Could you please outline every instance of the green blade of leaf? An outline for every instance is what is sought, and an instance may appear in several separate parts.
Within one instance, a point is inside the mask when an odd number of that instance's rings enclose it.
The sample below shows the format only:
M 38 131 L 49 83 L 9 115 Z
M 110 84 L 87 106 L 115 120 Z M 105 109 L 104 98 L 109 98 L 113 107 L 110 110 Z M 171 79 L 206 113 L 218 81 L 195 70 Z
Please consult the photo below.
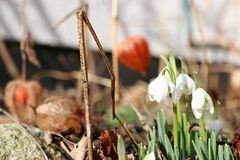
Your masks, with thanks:
M 121 160 L 125 160 L 125 155 L 126 155 L 125 151 L 125 147 L 123 139 L 120 134 L 119 136 L 118 134 L 118 141 L 117 145 L 118 159 Z
M 175 78 L 177 77 L 178 73 L 175 59 L 173 52 L 171 51 L 169 55 L 169 62 L 173 70 L 173 71 Z
M 138 145 L 138 150 L 139 160 L 143 160 L 146 156 L 147 154 L 147 150 L 146 146 L 141 143 L 141 144 Z
M 213 160 L 216 160 L 217 156 L 217 150 L 216 137 L 216 133 L 213 131 L 212 130 L 210 138 L 211 142 L 211 149 Z
M 169 139 L 167 135 L 165 134 L 164 136 L 165 146 L 167 154 L 168 159 L 173 160 L 175 159 L 175 154 Z
M 179 56 L 180 62 L 181 60 L 181 65 L 182 73 L 187 74 L 188 74 L 188 69 L 186 64 L 182 58 L 182 57 Z
M 224 156 L 223 150 L 223 146 L 221 145 L 219 145 L 218 148 L 218 160 L 223 160 Z
M 204 160 L 202 153 L 199 147 L 195 145 L 197 144 L 194 143 L 194 141 L 192 141 L 194 147 L 197 154 L 198 159 L 200 160 Z

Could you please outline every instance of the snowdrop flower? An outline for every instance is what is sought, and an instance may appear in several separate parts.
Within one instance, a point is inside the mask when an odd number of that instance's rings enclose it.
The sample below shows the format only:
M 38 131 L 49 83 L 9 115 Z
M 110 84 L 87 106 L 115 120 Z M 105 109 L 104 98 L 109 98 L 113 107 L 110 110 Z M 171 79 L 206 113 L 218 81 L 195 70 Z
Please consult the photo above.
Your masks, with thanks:
M 197 88 L 199 89 L 196 89 L 193 93 L 191 105 L 192 105 L 192 110 L 196 118 L 199 119 L 202 115 L 204 110 L 210 110 L 210 113 L 214 113 L 214 108 L 213 103 L 211 98 L 205 90 L 201 88 Z
M 164 100 L 169 94 L 169 93 L 173 93 L 175 86 L 167 76 L 163 75 L 160 74 L 160 75 L 149 84 L 148 89 L 149 97 L 151 101 L 157 101 L 158 103 Z
M 149 153 L 151 154 L 147 154 L 147 156 L 143 159 L 146 160 L 156 160 L 154 152 Z
M 186 74 L 182 74 L 182 73 L 177 77 L 176 82 L 176 92 L 177 96 L 176 97 L 178 98 L 182 96 L 182 94 L 184 94 L 188 95 L 192 94 L 193 91 L 194 93 L 195 88 L 195 84 L 191 77 L 190 77 Z

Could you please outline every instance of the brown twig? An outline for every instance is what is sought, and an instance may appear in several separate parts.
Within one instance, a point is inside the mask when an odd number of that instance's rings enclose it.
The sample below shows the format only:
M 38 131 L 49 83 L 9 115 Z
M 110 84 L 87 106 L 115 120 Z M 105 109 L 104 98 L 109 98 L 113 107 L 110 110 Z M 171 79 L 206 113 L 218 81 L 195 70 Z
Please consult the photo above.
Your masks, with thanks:
M 115 83 L 115 102 L 118 103 L 120 98 L 119 93 L 119 70 L 118 59 L 117 42 L 117 32 L 118 16 L 118 0 L 113 0 L 112 3 L 112 35 L 111 33 L 112 39 L 112 59 L 113 69 L 115 76 L 116 80 Z
M 116 118 L 119 123 L 122 127 L 126 133 L 134 143 L 135 147 L 138 148 L 138 144 L 134 138 L 131 134 L 129 130 L 126 125 L 126 123 L 123 124 L 121 120 L 120 120 L 118 116 L 116 116 Z
M 42 70 L 34 74 L 31 78 L 31 79 L 36 80 L 38 80 L 44 77 L 55 78 L 53 79 L 68 80 L 77 79 L 81 78 L 81 75 L 79 71 L 66 72 L 54 70 Z M 111 87 L 111 80 L 107 79 L 108 78 L 101 77 L 91 73 L 88 73 L 89 82 L 95 83 L 106 87 Z
M 11 116 L 8 112 L 1 108 L 0 107 L 0 112 L 1 112 L 7 116 L 14 122 L 20 126 L 20 127 L 29 137 L 30 138 L 34 141 L 39 148 L 43 155 L 46 160 L 48 160 L 48 158 L 45 152 L 41 146 L 40 145 L 35 139 L 23 126 L 20 122 Z
M 88 27 L 88 28 L 92 35 L 98 47 L 99 51 L 99 52 L 104 63 L 105 64 L 108 71 L 110 75 L 111 81 L 111 91 L 112 107 L 112 111 L 113 117 L 114 119 L 116 115 L 115 112 L 115 76 L 110 64 L 107 57 L 99 40 L 92 26 L 87 17 L 85 12 L 83 10 L 82 15 L 83 17 L 85 22 Z
M 139 120 L 142 125 L 144 130 L 148 133 L 150 129 L 146 122 L 145 121 L 139 110 L 137 108 L 131 101 L 129 98 L 130 97 L 125 96 L 125 97 L 127 101 L 133 109 L 135 112 Z M 130 95 L 126 89 L 125 88 L 123 95 Z
M 77 7 L 77 8 L 73 10 L 68 13 L 63 17 L 51 24 L 50 27 L 51 29 L 55 29 L 59 26 L 69 18 L 73 15 L 80 9 L 81 9 L 81 6 Z
M 88 156 L 90 160 L 93 160 L 93 149 L 91 135 L 91 124 L 90 119 L 91 121 L 90 108 L 90 97 L 88 80 L 88 76 L 86 60 L 86 54 L 85 41 L 84 22 L 83 15 L 83 11 L 81 11 L 77 13 L 77 18 L 78 30 L 79 38 L 80 56 L 80 62 L 82 75 L 83 87 L 83 93 L 85 105 L 85 109 L 86 125 L 87 130 L 88 146 Z
M 191 0 L 191 7 L 192 11 L 197 23 L 198 28 L 200 35 L 201 43 L 204 44 L 205 44 L 205 39 L 203 31 L 201 22 L 199 13 L 196 7 L 195 0 Z M 202 48 L 201 46 L 203 54 L 202 59 L 202 63 L 201 67 L 204 75 L 205 85 L 206 90 L 208 87 L 208 70 L 209 70 L 207 62 L 207 52 L 206 47 L 202 46 Z
M 90 119 L 91 121 L 90 106 L 90 97 L 88 81 L 88 74 L 86 60 L 86 51 L 85 40 L 84 23 L 85 21 L 85 23 L 92 35 L 98 47 L 102 59 L 107 68 L 108 72 L 110 73 L 111 79 L 111 85 L 112 105 L 112 110 L 113 118 L 117 117 L 116 116 L 115 111 L 114 90 L 115 82 L 115 77 L 110 64 L 105 53 L 99 40 L 84 10 L 81 10 L 77 12 L 77 17 L 78 31 L 79 37 L 80 57 L 80 62 L 82 74 L 84 102 L 85 102 L 85 111 L 86 123 L 88 142 L 88 155 L 90 160 L 94 159 L 93 158 L 93 152 L 91 136 L 91 124 Z
M 22 80 L 26 80 L 26 60 L 25 45 L 25 40 L 27 36 L 28 32 L 27 34 L 27 28 L 26 13 L 25 14 L 27 0 L 22 0 L 21 7 L 21 24 L 22 36 L 22 40 L 20 42 L 20 47 L 22 62 L 22 69 L 21 74 Z

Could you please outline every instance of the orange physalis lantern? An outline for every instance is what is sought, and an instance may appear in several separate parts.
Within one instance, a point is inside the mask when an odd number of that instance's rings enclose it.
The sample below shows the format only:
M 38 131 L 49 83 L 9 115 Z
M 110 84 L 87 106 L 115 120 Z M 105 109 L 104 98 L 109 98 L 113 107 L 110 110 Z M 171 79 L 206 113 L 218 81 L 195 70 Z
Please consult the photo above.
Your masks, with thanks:
M 147 71 L 151 56 L 150 55 L 150 50 L 148 44 L 146 40 L 143 36 L 128 36 L 123 42 L 118 45 L 118 57 L 120 62 L 124 65 L 130 69 L 135 70 L 139 72 L 144 75 L 146 72 Z

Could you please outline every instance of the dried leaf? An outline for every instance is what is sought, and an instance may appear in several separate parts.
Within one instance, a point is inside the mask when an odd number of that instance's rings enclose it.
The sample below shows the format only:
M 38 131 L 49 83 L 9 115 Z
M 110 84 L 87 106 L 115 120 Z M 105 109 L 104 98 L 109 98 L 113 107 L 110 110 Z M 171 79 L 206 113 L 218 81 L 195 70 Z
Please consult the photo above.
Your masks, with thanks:
M 22 45 L 24 46 L 20 47 L 24 49 L 23 50 L 25 53 L 29 61 L 33 64 L 40 68 L 41 66 L 41 65 L 38 59 L 37 58 L 35 50 L 33 48 L 33 43 L 32 38 L 30 33 L 27 33 L 27 35 L 24 39 Z
M 36 111 L 37 115 L 37 124 L 39 128 L 50 131 L 59 133 L 68 130 L 69 128 L 73 128 L 74 129 L 74 133 L 76 134 L 80 133 L 81 129 L 81 124 L 83 117 L 83 115 L 81 111 L 79 106 L 76 103 L 76 102 L 71 99 L 67 97 L 55 96 L 54 96 L 46 98 L 43 103 L 37 107 Z
M 74 146 L 74 147 L 70 153 L 70 156 L 75 160 L 83 160 L 85 157 L 87 149 L 86 150 L 87 146 L 87 137 L 85 136 L 75 145 Z
M 238 159 L 240 159 L 240 133 L 236 133 L 235 132 L 234 137 L 232 141 L 232 145 L 233 151 L 234 156 Z
M 102 151 L 104 156 L 107 157 L 111 157 L 113 159 L 117 159 L 118 157 L 116 149 L 117 147 L 117 136 L 116 132 L 105 130 L 105 131 L 101 133 L 100 138 L 100 142 Z

